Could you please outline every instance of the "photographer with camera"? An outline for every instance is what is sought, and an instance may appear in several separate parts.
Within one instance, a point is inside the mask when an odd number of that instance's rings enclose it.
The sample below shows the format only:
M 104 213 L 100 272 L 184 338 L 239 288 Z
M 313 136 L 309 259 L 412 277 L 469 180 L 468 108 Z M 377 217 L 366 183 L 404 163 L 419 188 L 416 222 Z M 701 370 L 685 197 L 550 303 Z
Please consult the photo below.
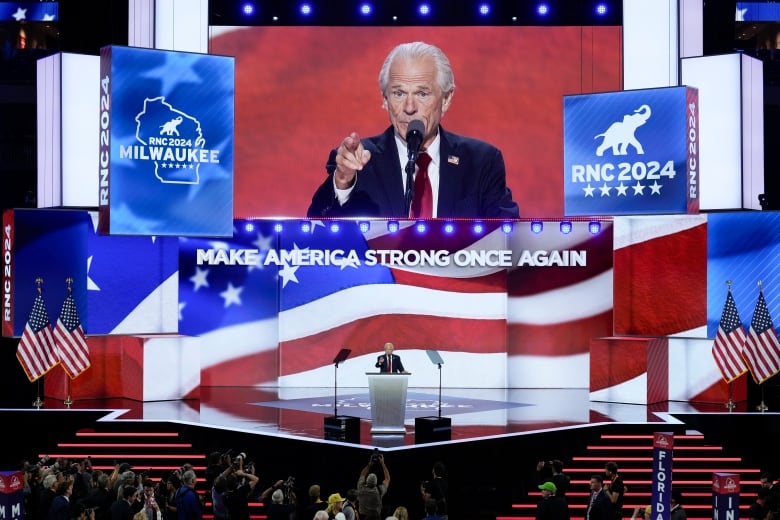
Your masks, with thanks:
M 254 473 L 254 463 L 246 461 L 246 453 L 239 453 L 233 458 L 230 467 L 223 472 L 225 476 L 226 491 L 223 495 L 223 501 L 228 517 L 232 520 L 249 520 L 249 503 L 252 498 L 256 496 L 255 490 L 259 479 Z
M 443 520 L 447 520 L 448 516 L 447 511 L 447 505 L 448 483 L 446 479 L 446 471 L 443 462 L 437 462 L 433 465 L 432 472 L 432 480 L 421 482 L 421 491 L 424 505 L 427 500 L 434 500 L 436 504 L 436 510 L 439 517 Z
M 387 491 L 390 481 L 390 476 L 383 455 L 375 449 L 369 461 L 361 472 L 357 484 L 359 512 L 359 517 L 363 520 L 380 520 L 382 512 L 382 501 Z M 378 463 L 383 473 L 383 480 L 379 482 L 376 473 L 369 473 L 371 466 Z
M 261 497 L 266 504 L 266 514 L 268 520 L 289 520 L 294 516 L 297 501 L 294 489 L 295 478 L 291 476 L 285 481 L 280 480 L 264 491 Z M 267 502 L 270 495 L 270 503 Z

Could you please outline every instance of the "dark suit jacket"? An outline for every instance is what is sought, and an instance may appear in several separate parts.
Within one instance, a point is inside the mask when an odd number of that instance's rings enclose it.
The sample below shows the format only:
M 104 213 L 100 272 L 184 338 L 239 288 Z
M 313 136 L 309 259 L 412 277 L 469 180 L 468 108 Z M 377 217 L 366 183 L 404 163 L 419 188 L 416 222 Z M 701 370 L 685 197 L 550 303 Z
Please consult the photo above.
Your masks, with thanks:
M 506 172 L 502 154 L 497 148 L 485 142 L 451 133 L 440 127 L 440 175 L 437 214 L 437 218 L 511 218 L 519 216 L 519 209 L 506 185 Z M 332 175 L 336 168 L 336 150 L 332 150 L 326 167 L 327 177 L 315 193 L 307 213 L 309 218 L 334 217 L 367 217 L 408 218 L 408 209 L 404 205 L 404 193 L 400 162 L 394 136 L 394 130 L 391 125 L 383 134 L 361 140 L 364 148 L 371 152 L 371 158 L 362 171 L 358 172 L 350 198 L 342 207 L 336 199 Z
M 586 508 L 585 520 L 612 520 L 613 516 L 613 509 L 612 504 L 609 498 L 603 490 L 598 492 L 596 499 L 591 502 L 589 496 L 589 503 L 587 509 Z
M 395 373 L 405 372 L 403 365 L 399 356 L 395 354 L 392 354 L 392 370 Z M 380 372 L 389 372 L 389 365 L 385 354 L 379 356 L 378 360 L 374 367 L 380 368 Z

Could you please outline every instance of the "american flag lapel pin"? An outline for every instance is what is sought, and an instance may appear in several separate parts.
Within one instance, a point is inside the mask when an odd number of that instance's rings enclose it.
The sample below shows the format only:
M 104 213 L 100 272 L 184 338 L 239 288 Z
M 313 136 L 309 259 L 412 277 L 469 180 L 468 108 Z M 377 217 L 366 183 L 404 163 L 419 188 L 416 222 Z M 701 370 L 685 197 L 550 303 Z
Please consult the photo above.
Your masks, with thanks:
M 448 155 L 447 162 L 454 165 L 459 165 L 460 158 L 457 156 L 452 155 Z

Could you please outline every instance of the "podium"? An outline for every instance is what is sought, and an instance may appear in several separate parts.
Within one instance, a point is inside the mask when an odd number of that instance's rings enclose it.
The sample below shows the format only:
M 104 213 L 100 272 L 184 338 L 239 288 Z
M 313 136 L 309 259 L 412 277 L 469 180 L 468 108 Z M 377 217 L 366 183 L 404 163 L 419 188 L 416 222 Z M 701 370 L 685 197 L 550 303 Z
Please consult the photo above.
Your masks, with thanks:
M 409 373 L 383 373 L 367 372 L 369 387 L 372 426 L 371 433 L 384 434 L 402 434 L 406 433 L 404 422 L 405 418 L 407 390 Z

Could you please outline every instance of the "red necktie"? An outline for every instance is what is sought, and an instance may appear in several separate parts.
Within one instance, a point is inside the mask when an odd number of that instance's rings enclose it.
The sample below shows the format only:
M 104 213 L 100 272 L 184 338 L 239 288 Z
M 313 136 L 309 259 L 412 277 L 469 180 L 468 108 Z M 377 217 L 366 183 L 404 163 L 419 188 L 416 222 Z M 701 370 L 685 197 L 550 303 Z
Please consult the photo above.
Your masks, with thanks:
M 392 374 L 392 356 L 388 356 L 388 372 L 391 372 Z
M 410 213 L 411 218 L 433 218 L 433 202 L 432 189 L 428 173 L 428 166 L 431 161 L 431 156 L 424 152 L 419 154 L 416 162 L 418 170 L 414 180 L 414 193 Z

